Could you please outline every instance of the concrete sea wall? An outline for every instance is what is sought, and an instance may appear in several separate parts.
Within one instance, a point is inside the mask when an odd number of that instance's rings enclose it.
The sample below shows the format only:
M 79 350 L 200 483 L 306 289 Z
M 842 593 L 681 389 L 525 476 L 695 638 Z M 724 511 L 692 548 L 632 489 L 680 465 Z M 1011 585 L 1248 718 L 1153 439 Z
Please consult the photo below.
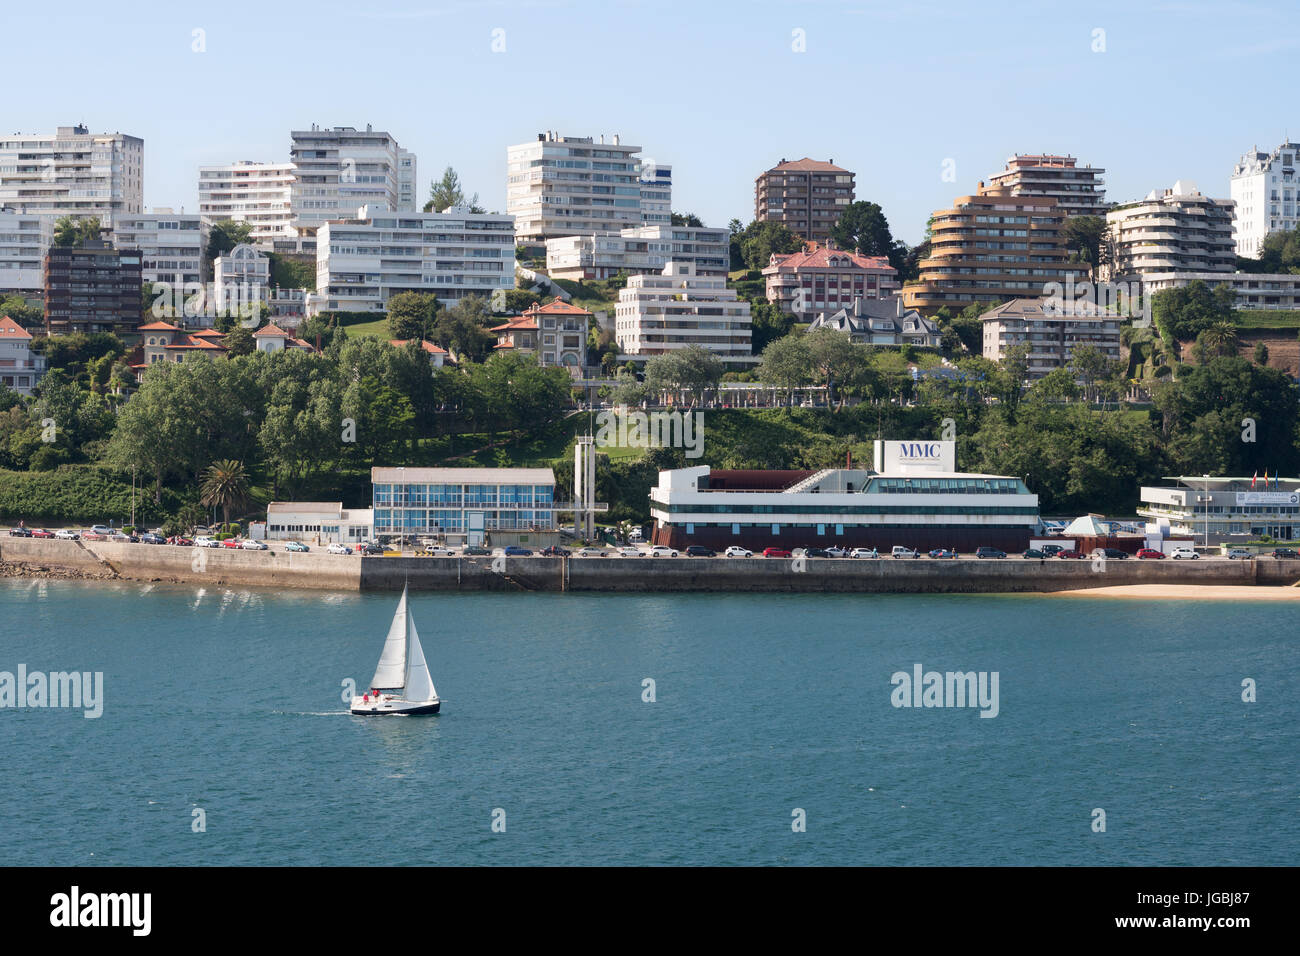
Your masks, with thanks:
M 431 558 L 339 556 L 316 550 L 306 553 L 179 548 L 173 546 L 0 537 L 0 562 L 67 569 L 92 577 L 183 583 L 338 590 L 400 590 L 405 583 L 418 590 L 522 592 L 533 591 L 631 592 L 980 593 L 1041 592 L 1143 584 L 1216 585 L 1290 585 L 1300 581 L 1300 561 L 1274 559 L 1173 561 L 1112 560 L 1098 565 L 1089 560 L 914 560 L 788 559 L 468 557 Z

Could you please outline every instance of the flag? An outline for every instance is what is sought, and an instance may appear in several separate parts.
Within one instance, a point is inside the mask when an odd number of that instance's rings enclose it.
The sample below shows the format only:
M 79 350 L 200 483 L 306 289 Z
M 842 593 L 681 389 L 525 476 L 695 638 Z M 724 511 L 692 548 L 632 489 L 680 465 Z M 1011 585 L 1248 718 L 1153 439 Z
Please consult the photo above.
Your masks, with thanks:
M 1250 485 L 1250 489 L 1254 490 L 1256 486 L 1256 481 L 1258 477 L 1258 469 L 1254 474 Z

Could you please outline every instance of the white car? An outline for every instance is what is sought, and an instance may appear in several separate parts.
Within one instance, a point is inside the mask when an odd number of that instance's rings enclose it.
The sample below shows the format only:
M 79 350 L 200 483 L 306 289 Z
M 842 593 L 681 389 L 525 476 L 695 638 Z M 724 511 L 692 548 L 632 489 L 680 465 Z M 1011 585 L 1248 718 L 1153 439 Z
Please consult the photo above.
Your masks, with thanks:
M 849 557 L 853 558 L 878 559 L 880 556 L 876 549 L 856 548 L 850 552 Z
M 825 549 L 827 556 L 835 558 L 844 558 L 848 553 L 844 548 L 834 545 Z
M 74 530 L 68 529 L 60 529 L 55 532 L 55 537 L 59 539 L 74 540 L 79 540 L 80 534 Z
M 679 556 L 678 551 L 666 546 L 651 546 L 647 552 L 647 556 L 654 557 L 668 557 L 675 558 Z
M 240 546 L 242 550 L 260 550 L 258 551 L 268 550 L 268 546 L 264 542 L 256 540 L 249 539 L 243 541 Z
M 574 552 L 572 556 L 579 557 L 603 557 L 607 552 L 602 548 L 584 547 Z
M 1179 546 L 1172 548 L 1169 553 L 1169 557 L 1173 559 L 1199 559 L 1199 554 L 1192 548 Z
M 221 543 L 214 538 L 203 536 L 194 538 L 194 546 L 201 548 L 221 548 Z
M 616 549 L 617 555 L 621 557 L 639 557 L 643 556 L 643 552 L 634 547 L 624 546 Z
M 341 544 L 335 543 L 330 543 L 327 548 L 327 552 L 331 554 L 350 555 L 352 552 L 351 548 Z
M 897 559 L 902 558 L 918 558 L 919 554 L 916 550 L 908 548 L 905 546 L 894 546 L 891 551 L 892 557 Z
M 449 548 L 441 546 L 432 546 L 423 550 L 423 555 L 428 556 L 449 557 L 456 556 L 456 552 Z
M 1231 560 L 1240 559 L 1252 559 L 1256 557 L 1255 553 L 1246 549 L 1240 548 L 1229 548 L 1226 553 L 1226 557 Z
M 108 536 L 114 534 L 114 529 L 107 526 L 95 525 L 89 530 L 94 534 Z
M 753 552 L 742 547 L 738 546 L 730 546 L 724 550 L 724 557 L 743 558 L 753 557 Z

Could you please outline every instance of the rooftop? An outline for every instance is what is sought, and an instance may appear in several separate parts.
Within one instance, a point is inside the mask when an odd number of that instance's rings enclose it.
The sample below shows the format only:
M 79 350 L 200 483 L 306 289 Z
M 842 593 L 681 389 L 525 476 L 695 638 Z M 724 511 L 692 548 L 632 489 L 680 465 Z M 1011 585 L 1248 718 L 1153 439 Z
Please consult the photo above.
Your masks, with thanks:
M 474 468 L 400 467 L 372 467 L 372 482 L 377 484 L 400 483 L 487 484 L 555 484 L 554 470 L 547 468 Z

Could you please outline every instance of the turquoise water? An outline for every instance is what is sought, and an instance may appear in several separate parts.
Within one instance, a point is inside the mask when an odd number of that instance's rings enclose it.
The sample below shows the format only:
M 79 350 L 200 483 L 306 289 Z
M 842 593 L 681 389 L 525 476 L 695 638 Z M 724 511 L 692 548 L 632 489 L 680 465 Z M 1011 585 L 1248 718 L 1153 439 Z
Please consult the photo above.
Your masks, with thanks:
M 341 680 L 370 680 L 397 597 L 73 582 L 0 581 L 0 669 L 103 671 L 105 713 L 96 720 L 68 710 L 0 710 L 0 845 L 15 864 L 990 864 L 1295 864 L 1300 843 L 1296 608 L 1284 605 L 988 596 L 414 595 L 411 602 L 445 711 L 437 718 L 362 719 L 345 714 Z M 999 672 L 999 715 L 986 720 L 974 709 L 892 707 L 890 677 L 919 663 L 930 669 Z M 1241 702 L 1242 679 L 1258 683 L 1258 703 Z M 1091 832 L 1093 808 L 1106 810 L 1106 833 Z M 806 833 L 791 832 L 793 809 L 806 812 Z M 194 808 L 206 813 L 206 833 L 191 832 Z M 642 702 L 644 678 L 655 680 L 656 702 Z M 497 808 L 505 812 L 505 833 L 490 829 Z

